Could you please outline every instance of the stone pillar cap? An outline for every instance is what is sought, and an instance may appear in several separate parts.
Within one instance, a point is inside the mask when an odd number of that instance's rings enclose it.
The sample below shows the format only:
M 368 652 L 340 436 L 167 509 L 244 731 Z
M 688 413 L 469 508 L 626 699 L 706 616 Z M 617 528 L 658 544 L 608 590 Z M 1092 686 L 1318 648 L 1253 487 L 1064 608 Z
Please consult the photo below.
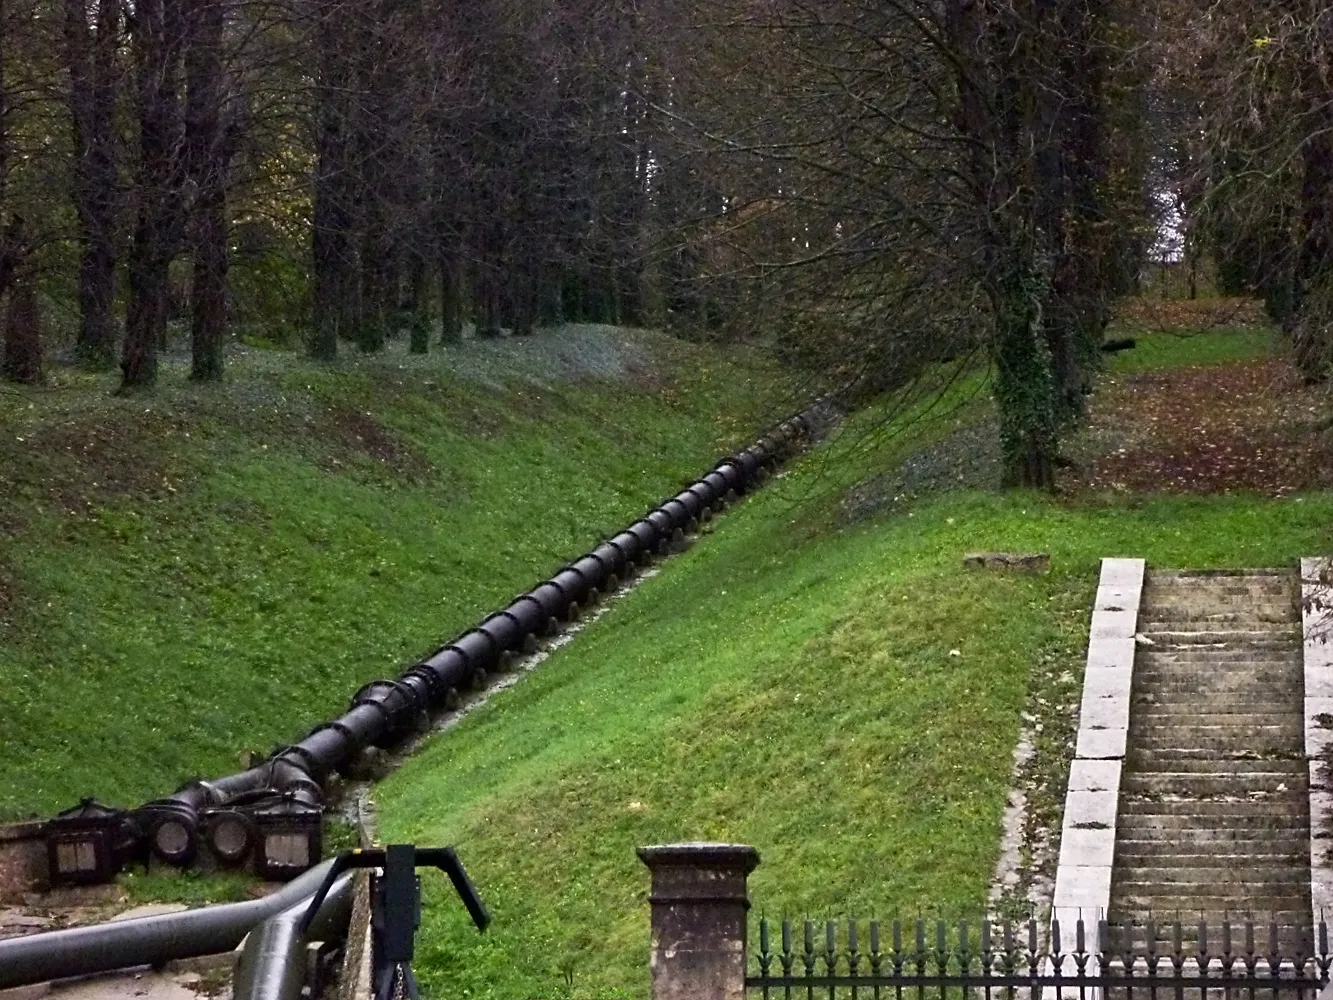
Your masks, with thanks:
M 738 869 L 747 874 L 757 866 L 760 860 L 759 852 L 753 846 L 738 844 L 703 842 L 688 842 L 675 844 L 643 846 L 637 849 L 637 855 L 650 869 L 655 870 L 660 867 L 679 866 L 708 869 Z

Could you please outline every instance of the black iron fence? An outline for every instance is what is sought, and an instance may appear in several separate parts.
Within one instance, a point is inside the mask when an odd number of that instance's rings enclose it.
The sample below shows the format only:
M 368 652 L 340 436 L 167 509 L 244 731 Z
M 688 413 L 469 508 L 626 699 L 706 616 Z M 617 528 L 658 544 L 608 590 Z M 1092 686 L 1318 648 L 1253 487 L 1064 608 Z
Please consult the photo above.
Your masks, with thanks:
M 796 928 L 785 919 L 775 929 L 767 919 L 759 920 L 758 949 L 746 971 L 745 987 L 767 998 L 863 997 L 867 1000 L 947 1000 L 967 995 L 1038 1000 L 1093 1000 L 1102 996 L 1172 998 L 1226 996 L 1312 1000 L 1329 981 L 1328 929 L 1323 919 L 1316 927 L 1296 928 L 1246 919 L 1238 922 L 1115 924 L 1078 920 L 1072 929 L 1053 919 L 1046 931 L 1035 919 L 1024 922 L 868 921 L 804 921 Z

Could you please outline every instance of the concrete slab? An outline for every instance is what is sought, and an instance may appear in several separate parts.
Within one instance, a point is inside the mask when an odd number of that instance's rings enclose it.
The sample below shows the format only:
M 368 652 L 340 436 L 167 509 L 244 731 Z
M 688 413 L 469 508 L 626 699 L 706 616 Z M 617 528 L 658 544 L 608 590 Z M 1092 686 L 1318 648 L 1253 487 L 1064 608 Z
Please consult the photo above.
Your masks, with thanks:
M 1087 672 L 1093 672 L 1108 668 L 1132 668 L 1136 646 L 1132 636 L 1125 638 L 1094 637 L 1090 640 L 1086 665 Z
M 1106 666 L 1088 673 L 1084 678 L 1083 691 L 1083 699 L 1110 697 L 1129 698 L 1131 694 L 1133 670 L 1132 665 L 1127 664 L 1122 666 Z
M 1333 851 L 1333 790 L 1326 787 L 1316 787 L 1312 784 L 1309 800 L 1311 809 L 1311 840 L 1324 842 L 1324 850 Z M 1316 764 L 1311 763 L 1312 775 Z
M 1120 760 L 1076 759 L 1071 762 L 1067 791 L 1118 791 L 1123 764 Z
M 1052 913 L 1061 926 L 1061 945 L 1067 953 L 1075 947 L 1075 930 L 1080 916 L 1084 919 L 1085 945 L 1089 951 L 1097 951 L 1097 922 L 1105 916 L 1109 907 L 1120 782 L 1126 750 L 1139 607 L 1141 602 L 1145 564 L 1142 559 L 1103 559 L 1092 619 L 1076 746 L 1076 758 L 1072 763 L 1067 787 Z M 1101 1000 L 1098 994 L 1081 1000 Z
M 1109 906 L 1110 891 L 1112 870 L 1110 866 L 1061 866 L 1058 871 L 1052 908 L 1078 908 L 1106 910 Z
M 1067 825 L 1062 832 L 1058 867 L 1109 867 L 1113 865 L 1116 837 L 1116 831 L 1112 827 L 1091 829 L 1072 828 Z
M 1066 954 L 1071 954 L 1077 949 L 1078 921 L 1083 920 L 1084 950 L 1095 955 L 1099 948 L 1099 921 L 1105 917 L 1105 911 L 1097 907 L 1058 907 L 1052 909 L 1052 924 L 1058 920 L 1060 927 L 1060 943 Z
M 1304 738 L 1305 754 L 1308 759 L 1325 759 L 1333 748 L 1333 728 L 1322 727 L 1313 716 L 1307 713 Z
M 1130 710 L 1130 701 L 1128 696 L 1110 697 L 1090 697 L 1085 694 L 1081 707 L 1079 724 L 1080 729 L 1099 730 L 1127 729 L 1129 724 Z
M 1333 697 L 1324 697 L 1307 697 L 1304 702 L 1304 713 L 1305 753 L 1307 757 L 1312 759 L 1320 756 L 1330 737 L 1330 732 L 1333 728 L 1325 724 L 1321 719 L 1333 717 Z
M 1089 636 L 1094 640 L 1100 638 L 1133 638 L 1137 627 L 1137 607 L 1133 610 L 1106 611 L 1100 610 L 1094 611 Z
M 1114 790 L 1093 791 L 1073 790 L 1067 792 L 1063 825 L 1064 829 L 1106 827 L 1113 829 L 1116 822 L 1118 797 L 1119 793 L 1118 788 Z
M 1096 760 L 1123 760 L 1127 750 L 1127 728 L 1093 730 L 1081 728 L 1077 736 L 1076 751 L 1077 758 Z
M 1100 586 L 1133 586 L 1142 587 L 1145 569 L 1145 560 L 1138 558 L 1104 558 L 1101 562 L 1099 581 Z
M 1129 608 L 1138 608 L 1141 600 L 1141 586 L 1122 586 L 1100 585 L 1096 593 L 1094 607 L 1094 611 L 1117 611 Z

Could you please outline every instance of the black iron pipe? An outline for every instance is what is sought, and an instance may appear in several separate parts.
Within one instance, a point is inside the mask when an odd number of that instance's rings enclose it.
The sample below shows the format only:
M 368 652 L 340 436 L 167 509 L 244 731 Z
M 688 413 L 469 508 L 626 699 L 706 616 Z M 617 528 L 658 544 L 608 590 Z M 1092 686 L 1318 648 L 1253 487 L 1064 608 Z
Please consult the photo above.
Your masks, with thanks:
M 570 604 L 582 601 L 590 583 L 582 573 L 568 565 L 553 576 L 550 582 L 561 590 L 566 599 L 566 603 L 557 617 L 565 617 Z
M 700 496 L 700 492 L 697 487 L 691 487 L 682 491 L 672 498 L 672 502 L 680 504 L 685 510 L 689 520 L 697 520 L 701 514 L 705 504 Z
M 47 932 L 0 941 L 0 989 L 144 965 L 159 966 L 167 961 L 232 951 L 258 923 L 313 895 L 332 865 L 331 860 L 312 868 L 273 894 L 259 899 L 180 912 Z
M 468 665 L 465 657 L 452 646 L 447 646 L 435 653 L 421 664 L 436 674 L 439 682 L 438 690 L 446 691 L 451 687 L 456 688 L 466 681 L 468 674 Z
M 568 604 L 568 598 L 562 589 L 550 581 L 545 581 L 530 592 L 530 596 L 540 604 L 544 611 L 547 618 L 560 618 Z
M 619 546 L 610 542 L 606 542 L 598 546 L 590 553 L 591 557 L 598 559 L 602 563 L 606 576 L 622 571 L 627 560 L 624 552 Z
M 498 658 L 499 651 L 495 646 L 493 640 L 487 635 L 474 629 L 466 633 L 453 643 L 453 648 L 462 654 L 472 672 L 481 669 L 489 670 Z
M 571 564 L 571 569 L 582 574 L 589 588 L 601 586 L 609 572 L 607 564 L 593 552 L 585 556 Z
M 350 872 L 336 882 L 307 930 L 302 933 L 301 926 L 314 893 L 296 902 L 261 923 L 248 934 L 234 974 L 232 993 L 234 1000 L 299 1000 L 305 982 L 307 942 L 340 940 L 346 936 L 354 899 L 353 876 Z
M 709 472 L 704 478 L 703 482 L 714 491 L 715 495 L 720 498 L 725 497 L 727 491 L 730 487 L 725 476 L 719 471 Z
M 491 638 L 496 650 L 500 653 L 518 648 L 521 644 L 525 630 L 515 616 L 502 611 L 485 619 L 478 627 L 478 631 L 483 632 Z
M 635 534 L 628 531 L 623 531 L 609 539 L 608 543 L 618 549 L 624 557 L 626 566 L 631 565 L 635 560 L 641 550 L 641 539 Z
M 671 537 L 673 530 L 678 526 L 670 513 L 658 507 L 649 513 L 645 518 L 656 530 L 658 543 Z
M 506 610 L 510 614 L 515 618 L 525 635 L 540 633 L 545 626 L 548 615 L 539 601 L 529 594 L 525 594 L 513 602 Z
M 357 692 L 344 716 L 315 729 L 297 745 L 281 749 L 262 765 L 213 782 L 192 782 L 165 799 L 143 805 L 135 814 L 135 823 L 157 855 L 178 864 L 188 864 L 196 855 L 201 834 L 201 816 L 271 792 L 317 808 L 321 805 L 320 784 L 333 770 L 343 768 L 368 746 L 391 744 L 413 728 L 425 712 L 478 675 L 496 666 L 503 653 L 524 648 L 534 634 L 545 632 L 550 622 L 570 616 L 579 604 L 618 573 L 629 573 L 635 561 L 662 550 L 667 542 L 708 511 L 718 509 L 729 496 L 747 491 L 780 456 L 788 452 L 793 440 L 810 429 L 826 401 L 821 399 L 804 413 L 787 420 L 746 450 L 725 459 L 694 483 L 511 604 L 405 671 L 398 679 L 374 681 Z

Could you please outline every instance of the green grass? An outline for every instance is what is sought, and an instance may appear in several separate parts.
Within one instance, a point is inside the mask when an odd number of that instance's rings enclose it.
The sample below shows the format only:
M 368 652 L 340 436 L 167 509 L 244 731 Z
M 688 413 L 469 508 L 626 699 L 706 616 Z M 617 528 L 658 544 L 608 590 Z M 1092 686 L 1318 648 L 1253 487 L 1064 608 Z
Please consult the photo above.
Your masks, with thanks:
M 1129 374 L 1139 372 L 1199 365 L 1220 364 L 1250 360 L 1270 354 L 1276 349 L 1279 338 L 1273 330 L 1262 328 L 1240 328 L 1234 329 L 1183 331 L 1176 333 L 1134 333 L 1135 348 L 1112 355 L 1108 365 L 1111 371 Z
M 467 379 L 430 358 L 406 364 L 358 360 L 326 368 L 264 358 L 217 388 L 167 384 L 154 396 L 111 399 L 101 392 L 104 381 L 72 375 L 48 389 L 8 396 L 0 427 L 0 720 L 9 752 L 0 759 L 0 818 L 50 814 L 87 794 L 127 807 L 166 794 L 191 777 L 224 775 L 241 768 L 241 753 L 299 739 L 312 725 L 342 710 L 360 683 L 396 672 L 700 473 L 720 453 L 748 439 L 789 404 L 788 388 L 770 363 L 754 353 L 699 348 L 644 333 L 635 338 L 655 370 L 636 378 Z M 399 450 L 387 463 L 368 453 L 371 439 Z M 348 429 L 330 436 L 335 410 Z
M 903 513 L 848 524 L 838 513 L 843 487 L 896 463 L 921 440 L 937 440 L 942 428 L 919 424 L 914 434 L 891 437 L 876 412 L 864 412 L 832 444 L 720 522 L 712 534 L 620 602 L 573 644 L 426 749 L 376 790 L 385 842 L 455 843 L 496 919 L 484 938 L 474 933 L 444 880 L 431 878 L 416 968 L 432 996 L 647 996 L 647 873 L 633 853 L 642 844 L 702 839 L 757 845 L 764 860 L 750 881 L 756 908 L 774 916 L 977 916 L 995 863 L 1015 741 L 1026 698 L 1063 676 L 1065 696 L 1076 702 L 1098 562 L 1104 556 L 1143 556 L 1155 565 L 1199 568 L 1283 565 L 1333 544 L 1333 497 L 1323 493 L 1293 499 L 1153 497 L 1065 504 L 1040 495 L 965 493 L 941 496 Z M 1041 577 L 964 571 L 962 554 L 987 549 L 1050 552 L 1053 570 Z M 1207 361 L 1235 357 L 1235 342 L 1219 337 L 1190 356 Z

